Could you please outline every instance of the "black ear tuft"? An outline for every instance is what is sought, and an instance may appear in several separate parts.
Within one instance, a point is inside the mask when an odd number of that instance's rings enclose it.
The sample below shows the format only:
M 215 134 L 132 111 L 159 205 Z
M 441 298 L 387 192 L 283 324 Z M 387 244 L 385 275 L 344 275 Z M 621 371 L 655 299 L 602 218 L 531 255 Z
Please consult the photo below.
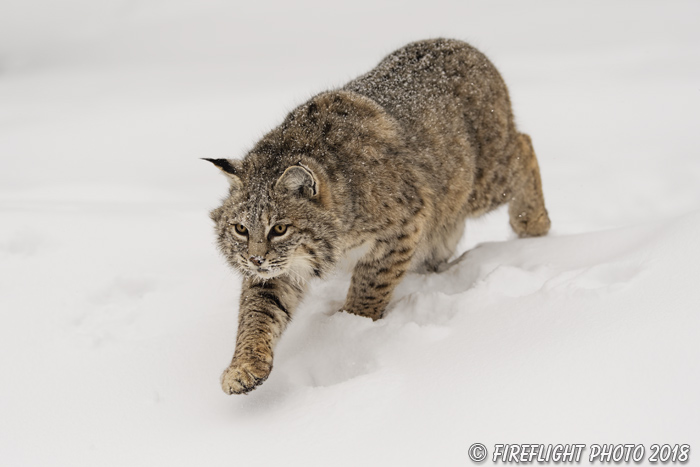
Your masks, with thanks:
M 222 174 L 227 178 L 230 184 L 231 190 L 240 190 L 243 186 L 240 176 L 242 172 L 242 164 L 240 160 L 216 159 L 202 158 L 202 159 L 212 163 L 220 169 Z
M 212 163 L 218 167 L 218 168 L 227 173 L 235 175 L 237 174 L 236 168 L 231 164 L 229 160 L 225 159 L 218 159 L 202 158 L 202 160 L 208 161 Z

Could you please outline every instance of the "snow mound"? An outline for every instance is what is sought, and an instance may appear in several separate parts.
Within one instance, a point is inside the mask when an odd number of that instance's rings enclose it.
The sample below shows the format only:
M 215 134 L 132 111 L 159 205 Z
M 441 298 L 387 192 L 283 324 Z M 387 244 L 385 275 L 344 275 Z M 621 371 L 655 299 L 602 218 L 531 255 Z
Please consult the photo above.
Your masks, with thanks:
M 239 283 L 214 252 L 210 222 L 200 212 L 149 211 L 151 215 L 96 213 L 86 207 L 69 212 L 7 215 L 17 228 L 14 236 L 1 236 L 0 307 L 13 324 L 2 328 L 0 337 L 8 348 L 21 349 L 21 358 L 10 352 L 0 356 L 4 374 L 13 384 L 3 388 L 1 450 L 9 457 L 40 466 L 58 458 L 70 465 L 146 465 L 152 462 L 185 466 L 193 460 L 206 464 L 228 457 L 233 448 L 239 461 L 258 465 L 260 451 L 294 463 L 353 465 L 358 463 L 424 465 L 436 456 L 449 463 L 467 463 L 466 448 L 473 442 L 494 443 L 534 439 L 538 442 L 617 442 L 621 437 L 649 442 L 661 439 L 682 443 L 697 439 L 699 374 L 697 264 L 700 259 L 700 211 L 669 222 L 584 234 L 484 243 L 463 254 L 443 274 L 409 275 L 400 287 L 384 319 L 375 321 L 335 311 L 342 305 L 350 274 L 342 271 L 325 281 L 316 280 L 276 351 L 275 367 L 267 382 L 248 396 L 224 396 L 217 382 L 233 351 Z M 110 244 L 132 245 L 132 250 L 104 248 Z M 310 440 L 314 440 L 313 460 L 307 459 Z M 58 227 L 48 235 L 42 226 L 46 223 Z M 31 448 L 41 438 L 42 451 Z M 507 222 L 504 216 L 495 216 L 493 222 Z

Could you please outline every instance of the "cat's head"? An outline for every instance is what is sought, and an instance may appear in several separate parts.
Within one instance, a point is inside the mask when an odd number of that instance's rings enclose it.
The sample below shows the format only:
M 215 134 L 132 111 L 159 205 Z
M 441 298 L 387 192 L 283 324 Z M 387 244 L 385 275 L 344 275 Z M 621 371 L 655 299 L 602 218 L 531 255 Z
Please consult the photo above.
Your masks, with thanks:
M 215 221 L 219 248 L 231 266 L 245 276 L 257 280 L 266 280 L 285 275 L 302 282 L 312 276 L 321 276 L 336 260 L 337 249 L 334 240 L 337 235 L 337 221 L 328 206 L 329 195 L 322 169 L 310 161 L 277 168 L 263 167 L 250 161 L 219 159 L 206 159 L 218 167 L 230 182 L 230 193 L 221 206 L 211 211 L 211 218 Z

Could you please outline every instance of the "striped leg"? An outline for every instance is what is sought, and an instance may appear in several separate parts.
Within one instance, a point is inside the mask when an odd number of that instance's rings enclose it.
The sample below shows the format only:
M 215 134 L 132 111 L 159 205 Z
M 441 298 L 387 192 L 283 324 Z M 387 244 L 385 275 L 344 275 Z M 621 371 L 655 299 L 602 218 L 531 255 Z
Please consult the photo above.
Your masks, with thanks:
M 343 310 L 347 312 L 370 318 L 374 320 L 381 318 L 384 311 L 390 300 L 394 289 L 401 280 L 409 267 L 419 238 L 421 229 L 413 225 L 407 226 L 407 230 L 413 233 L 406 233 L 390 238 L 378 240 L 374 248 L 358 262 L 354 269 L 350 287 Z
M 240 305 L 238 329 L 235 351 L 231 364 L 224 372 L 221 378 L 222 388 L 227 394 L 236 394 L 247 393 L 262 383 L 268 376 L 272 368 L 274 347 L 290 320 L 293 312 L 300 300 L 303 293 L 303 287 L 285 278 L 275 278 L 263 283 L 256 283 L 249 279 L 244 280 Z

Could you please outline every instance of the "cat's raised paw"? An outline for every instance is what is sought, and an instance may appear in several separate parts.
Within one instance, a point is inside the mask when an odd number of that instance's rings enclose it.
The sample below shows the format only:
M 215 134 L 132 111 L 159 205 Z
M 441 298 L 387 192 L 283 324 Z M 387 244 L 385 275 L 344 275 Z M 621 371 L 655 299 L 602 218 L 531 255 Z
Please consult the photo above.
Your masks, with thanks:
M 260 359 L 249 358 L 245 359 L 235 359 L 227 369 L 222 373 L 221 382 L 223 391 L 227 394 L 245 394 L 254 389 L 265 381 L 269 375 L 272 368 L 272 364 Z

